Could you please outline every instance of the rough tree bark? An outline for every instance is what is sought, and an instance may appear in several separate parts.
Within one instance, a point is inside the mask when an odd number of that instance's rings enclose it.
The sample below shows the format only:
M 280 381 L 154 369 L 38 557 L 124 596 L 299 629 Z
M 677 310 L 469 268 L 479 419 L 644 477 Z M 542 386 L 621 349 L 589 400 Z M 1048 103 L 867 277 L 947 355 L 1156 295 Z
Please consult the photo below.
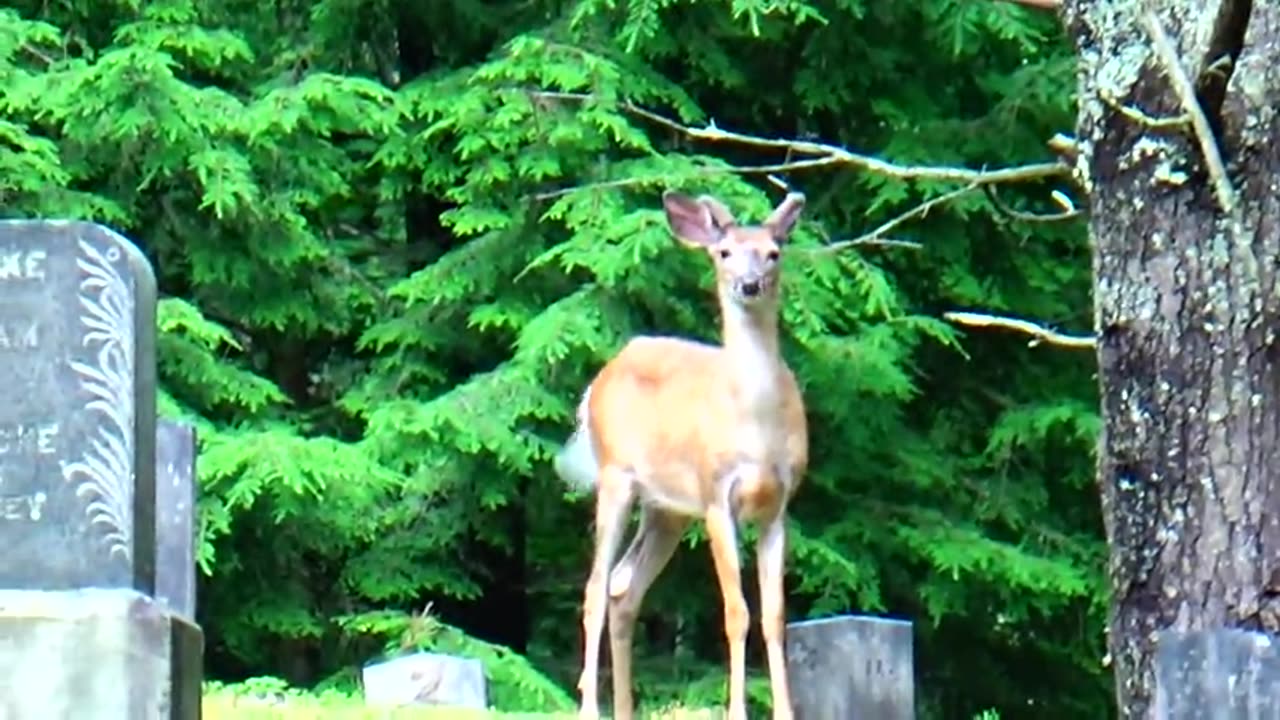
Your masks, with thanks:
M 1089 194 L 1095 277 L 1095 322 L 1104 426 L 1098 474 L 1110 548 L 1111 611 L 1108 643 L 1116 673 L 1119 714 L 1128 720 L 1151 719 L 1155 631 L 1240 627 L 1276 632 L 1278 615 L 1270 604 L 1280 578 L 1280 348 L 1276 341 L 1280 291 L 1277 280 L 1280 240 L 1280 3 L 1239 0 L 1064 0 L 1062 15 L 1079 55 L 1078 179 Z

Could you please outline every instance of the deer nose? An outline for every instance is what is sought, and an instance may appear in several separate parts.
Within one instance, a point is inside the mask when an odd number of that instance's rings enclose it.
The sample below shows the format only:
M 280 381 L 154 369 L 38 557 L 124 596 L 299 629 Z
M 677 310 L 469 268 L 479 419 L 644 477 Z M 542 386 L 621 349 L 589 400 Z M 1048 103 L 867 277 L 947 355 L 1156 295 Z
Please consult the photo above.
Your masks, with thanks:
M 753 297 L 759 294 L 761 287 L 759 280 L 746 280 L 741 283 L 740 288 L 742 294 L 748 297 Z

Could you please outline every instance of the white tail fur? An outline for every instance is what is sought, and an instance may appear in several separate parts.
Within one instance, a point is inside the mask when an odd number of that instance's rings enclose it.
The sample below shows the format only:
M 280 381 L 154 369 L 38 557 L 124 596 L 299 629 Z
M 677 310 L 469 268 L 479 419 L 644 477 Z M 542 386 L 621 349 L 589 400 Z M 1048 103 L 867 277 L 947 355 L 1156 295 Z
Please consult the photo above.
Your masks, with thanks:
M 563 447 L 558 451 L 554 459 L 554 470 L 561 479 L 572 488 L 579 491 L 589 491 L 594 489 L 599 471 L 599 465 L 595 454 L 590 424 L 589 403 L 591 395 L 590 384 L 584 393 L 577 410 L 575 428 Z

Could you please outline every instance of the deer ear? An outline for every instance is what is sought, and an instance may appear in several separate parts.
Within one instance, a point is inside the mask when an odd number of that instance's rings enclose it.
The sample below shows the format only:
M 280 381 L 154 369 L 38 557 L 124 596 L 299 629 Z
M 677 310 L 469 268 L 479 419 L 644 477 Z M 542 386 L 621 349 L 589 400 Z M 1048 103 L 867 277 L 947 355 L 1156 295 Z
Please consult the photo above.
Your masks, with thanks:
M 713 196 L 707 195 L 703 195 L 698 198 L 699 202 L 706 206 L 711 213 L 714 222 L 721 231 L 725 231 L 732 227 L 736 226 L 737 222 L 733 214 L 726 205 Z
M 765 221 L 764 225 L 772 230 L 778 240 L 786 239 L 794 228 L 805 205 L 806 199 L 802 193 L 794 192 L 788 194 L 780 204 L 776 207 Z
M 674 191 L 665 191 L 662 196 L 664 208 L 669 226 L 676 237 L 686 245 L 702 247 L 708 247 L 719 242 L 723 234 L 713 215 L 712 211 L 705 203 Z

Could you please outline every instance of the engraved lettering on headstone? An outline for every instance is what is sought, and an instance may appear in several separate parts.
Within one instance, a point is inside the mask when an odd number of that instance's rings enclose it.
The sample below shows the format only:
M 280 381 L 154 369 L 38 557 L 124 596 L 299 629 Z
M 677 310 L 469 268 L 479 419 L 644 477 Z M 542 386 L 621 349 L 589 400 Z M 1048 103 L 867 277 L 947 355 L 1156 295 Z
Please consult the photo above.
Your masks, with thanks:
M 42 281 L 46 278 L 45 271 L 46 251 L 40 249 L 24 251 L 0 248 L 0 281 L 8 281 L 27 280 Z
M 38 522 L 43 519 L 43 511 L 47 496 L 44 492 L 38 492 L 28 495 L 18 495 L 8 496 L 0 495 L 0 521 L 20 521 L 25 520 L 33 522 Z
M 59 433 L 59 424 L 55 421 L 41 423 L 0 424 L 0 456 L 11 454 L 16 455 L 47 455 L 57 453 L 56 439 Z
M 39 327 L 36 321 L 24 321 L 22 322 L 0 322 L 0 351 L 9 350 L 27 350 L 39 348 Z
M 47 496 L 44 492 L 38 491 L 32 494 L 22 495 L 6 495 L 0 494 L 0 521 L 13 520 L 29 520 L 35 522 L 43 519 L 43 511 Z M 4 474 L 0 472 L 0 491 L 5 490 L 5 479 Z

